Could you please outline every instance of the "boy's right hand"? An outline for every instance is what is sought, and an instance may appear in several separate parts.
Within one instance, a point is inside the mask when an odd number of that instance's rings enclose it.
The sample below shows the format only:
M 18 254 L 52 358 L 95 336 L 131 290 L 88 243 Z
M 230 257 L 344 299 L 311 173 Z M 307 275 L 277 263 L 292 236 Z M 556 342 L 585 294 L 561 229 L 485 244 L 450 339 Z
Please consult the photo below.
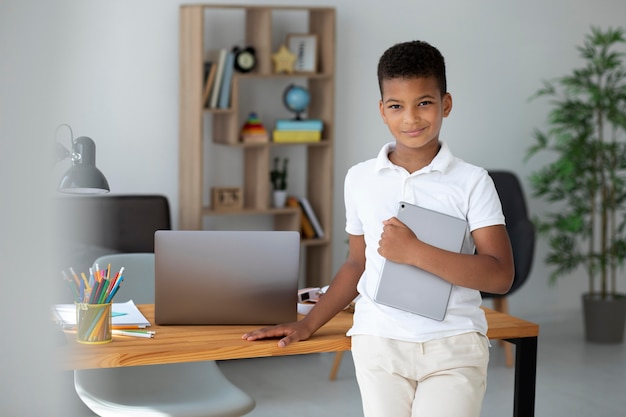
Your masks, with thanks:
M 278 346 L 282 348 L 294 342 L 305 340 L 311 336 L 312 332 L 303 324 L 302 320 L 297 322 L 282 324 L 263 328 L 243 334 L 241 339 L 251 341 L 270 338 L 275 338 L 282 337 L 278 342 Z
M 391 261 L 399 263 L 410 264 L 416 251 L 415 244 L 420 242 L 413 231 L 396 217 L 383 221 L 383 231 L 379 243 L 378 253 L 385 258 Z

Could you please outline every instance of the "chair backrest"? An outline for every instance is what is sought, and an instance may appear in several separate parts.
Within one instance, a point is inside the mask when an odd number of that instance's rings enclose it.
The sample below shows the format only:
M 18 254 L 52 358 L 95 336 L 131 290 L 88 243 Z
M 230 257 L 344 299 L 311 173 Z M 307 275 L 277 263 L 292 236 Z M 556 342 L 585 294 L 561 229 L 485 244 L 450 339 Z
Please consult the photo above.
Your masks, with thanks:
M 507 171 L 490 170 L 489 174 L 493 180 L 501 201 L 502 207 L 506 222 L 506 228 L 510 238 L 515 266 L 515 275 L 513 284 L 507 295 L 509 295 L 516 291 L 527 279 L 533 263 L 535 243 L 535 227 L 528 215 L 525 196 L 520 183 L 517 177 L 514 173 Z M 483 293 L 483 297 L 499 297 L 503 295 Z
M 58 235 L 57 256 L 60 269 L 66 269 L 71 266 L 78 272 L 86 272 L 97 257 L 115 253 L 145 253 L 154 252 L 154 231 L 171 229 L 170 209 L 167 197 L 160 195 L 108 195 L 106 196 L 66 196 L 58 198 L 56 208 Z
M 94 261 L 93 268 L 97 264 L 100 269 L 111 268 L 111 273 L 115 273 L 119 271 L 121 267 L 124 267 L 123 280 L 119 290 L 114 299 L 115 302 L 125 302 L 131 299 L 137 304 L 150 304 L 154 303 L 154 284 L 155 266 L 153 253 L 129 253 L 125 254 L 117 254 L 107 255 L 100 257 Z
M 154 232 L 161 229 L 166 230 L 171 229 L 171 222 L 169 204 L 167 198 L 161 195 L 111 195 L 109 196 L 70 196 L 57 199 L 59 203 L 58 212 L 65 237 L 79 243 L 110 249 L 121 253 L 144 252 L 154 252 Z

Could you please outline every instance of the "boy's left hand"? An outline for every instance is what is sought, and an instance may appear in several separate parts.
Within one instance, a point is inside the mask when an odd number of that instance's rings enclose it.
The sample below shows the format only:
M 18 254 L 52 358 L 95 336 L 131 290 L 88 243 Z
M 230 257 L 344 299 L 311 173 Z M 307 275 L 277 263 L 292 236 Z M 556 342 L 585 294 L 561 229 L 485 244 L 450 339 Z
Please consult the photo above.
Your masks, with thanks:
M 383 232 L 379 244 L 378 253 L 385 258 L 391 261 L 399 263 L 411 263 L 411 259 L 414 254 L 419 241 L 411 229 L 395 217 L 390 218 L 390 219 L 383 221 Z
M 270 338 L 281 338 L 278 342 L 278 347 L 285 347 L 291 343 L 308 339 L 312 333 L 304 324 L 305 321 L 301 320 L 296 322 L 276 325 L 255 330 L 244 334 L 241 338 L 244 340 L 252 341 Z

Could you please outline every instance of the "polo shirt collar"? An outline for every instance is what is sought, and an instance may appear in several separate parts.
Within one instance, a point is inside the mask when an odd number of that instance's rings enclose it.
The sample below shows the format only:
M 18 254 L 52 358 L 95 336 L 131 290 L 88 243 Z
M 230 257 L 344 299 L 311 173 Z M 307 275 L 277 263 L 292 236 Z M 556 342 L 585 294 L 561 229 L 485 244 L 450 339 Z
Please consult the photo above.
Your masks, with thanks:
M 444 172 L 450 165 L 453 161 L 454 158 L 448 146 L 444 143 L 440 141 L 440 149 L 433 159 L 430 164 L 418 171 L 421 173 L 426 173 L 432 171 L 439 171 Z M 397 167 L 388 159 L 388 154 L 395 149 L 396 145 L 395 142 L 389 142 L 382 147 L 376 159 L 375 167 L 375 171 L 378 172 L 385 169 L 394 169 Z

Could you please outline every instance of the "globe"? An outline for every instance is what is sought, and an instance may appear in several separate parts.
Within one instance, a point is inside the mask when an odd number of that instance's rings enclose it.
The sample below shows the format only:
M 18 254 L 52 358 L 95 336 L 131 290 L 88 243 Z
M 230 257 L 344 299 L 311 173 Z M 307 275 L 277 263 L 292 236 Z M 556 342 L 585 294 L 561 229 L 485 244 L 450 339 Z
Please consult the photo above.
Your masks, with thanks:
M 283 97 L 283 101 L 286 108 L 290 111 L 296 113 L 296 119 L 299 120 L 301 119 L 301 113 L 305 111 L 308 106 L 310 102 L 310 96 L 309 92 L 306 88 L 292 84 L 287 87 L 284 92 Z

